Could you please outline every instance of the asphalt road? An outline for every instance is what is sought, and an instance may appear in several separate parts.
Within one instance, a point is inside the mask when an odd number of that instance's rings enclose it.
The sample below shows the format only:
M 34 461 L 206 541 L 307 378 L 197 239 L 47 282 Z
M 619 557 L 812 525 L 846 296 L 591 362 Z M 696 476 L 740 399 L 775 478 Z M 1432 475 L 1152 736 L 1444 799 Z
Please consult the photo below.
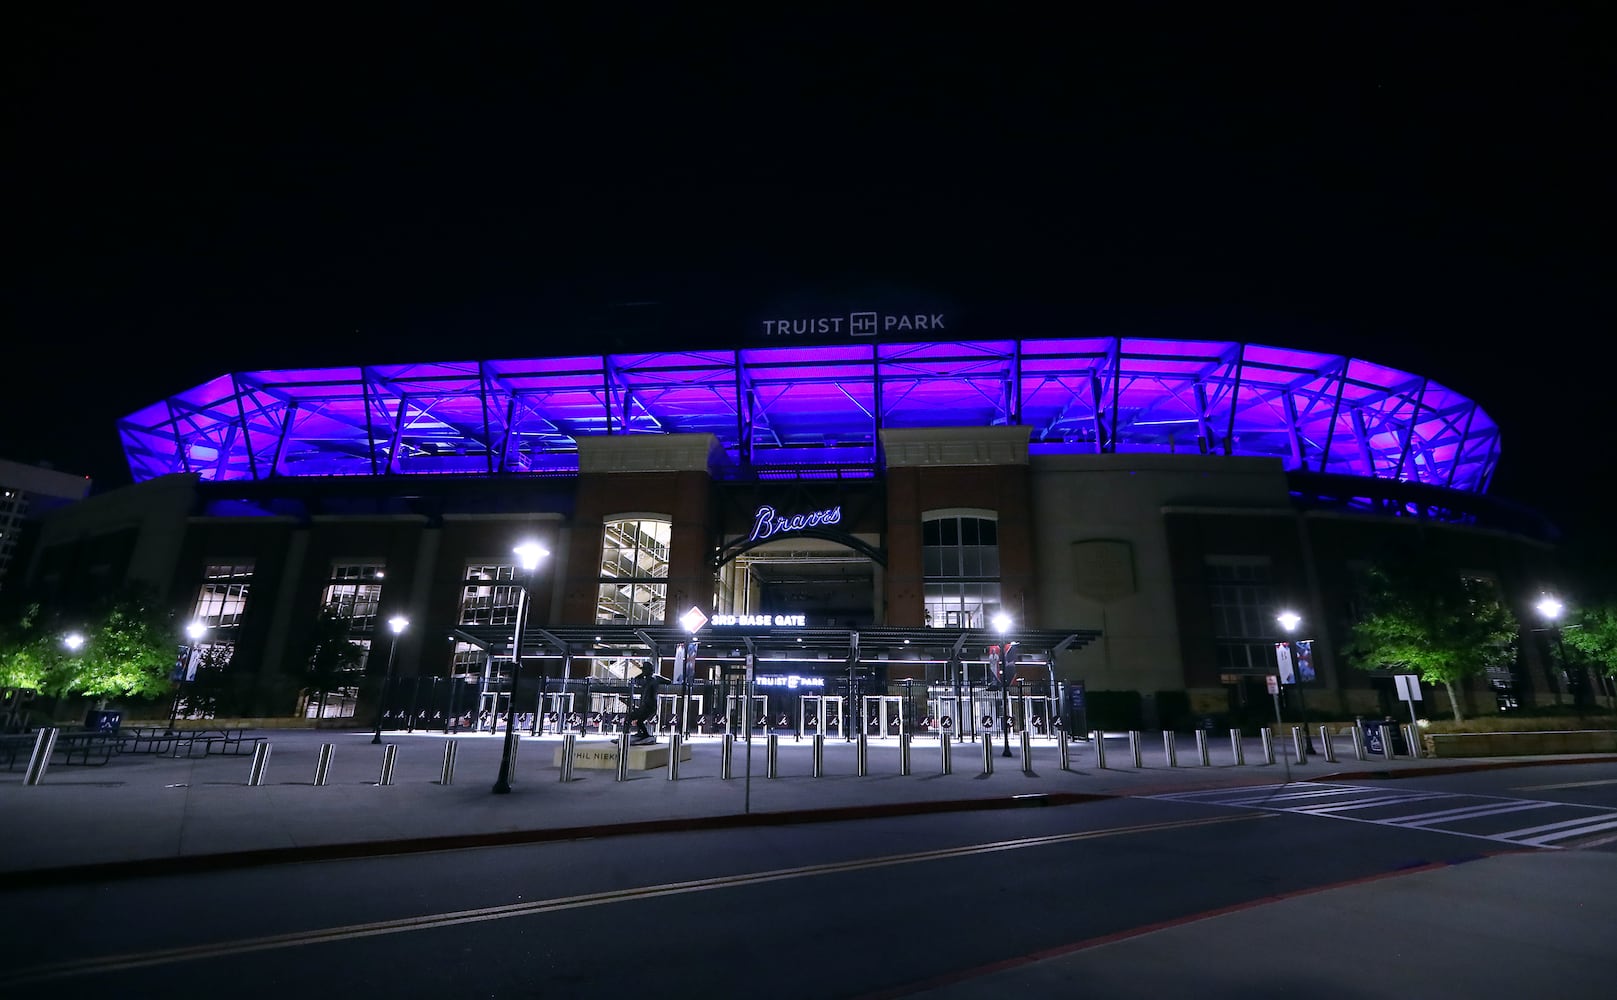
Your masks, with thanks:
M 997 812 L 640 836 L 135 879 L 97 885 L 0 891 L 0 947 L 17 995 L 272 997 L 556 997 L 608 991 L 662 996 L 863 997 L 914 995 L 999 996 L 1029 988 L 1047 995 L 1278 996 L 1383 996 L 1412 989 L 1443 996 L 1611 996 L 1617 977 L 1608 931 L 1617 924 L 1617 764 L 1527 768 L 1381 782 L 1294 784 Z

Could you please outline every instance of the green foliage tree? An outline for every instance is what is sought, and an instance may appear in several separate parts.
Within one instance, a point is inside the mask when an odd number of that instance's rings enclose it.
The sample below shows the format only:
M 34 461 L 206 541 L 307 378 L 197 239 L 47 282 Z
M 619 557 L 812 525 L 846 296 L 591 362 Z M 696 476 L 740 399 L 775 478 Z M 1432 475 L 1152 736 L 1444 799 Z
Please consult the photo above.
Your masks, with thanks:
M 1445 685 L 1456 722 L 1464 720 L 1457 688 L 1459 681 L 1513 661 L 1519 625 L 1491 583 L 1462 576 L 1453 570 L 1409 553 L 1379 561 L 1369 572 L 1364 615 L 1352 627 L 1346 652 L 1348 662 L 1362 670 L 1390 669 L 1415 673 L 1425 682 Z
M 61 614 L 49 614 L 32 604 L 20 619 L 0 633 L 0 679 L 8 686 L 31 687 L 51 695 L 81 694 L 95 698 L 153 696 L 167 691 L 169 670 L 177 647 L 171 617 L 142 592 L 131 591 L 116 596 L 78 617 L 78 624 L 70 623 Z M 77 632 L 84 640 L 77 650 L 68 650 L 63 641 L 70 632 Z
M 349 618 L 338 605 L 328 605 L 317 620 L 308 658 L 302 676 L 303 685 L 310 701 L 317 699 L 320 707 L 316 717 L 323 717 L 325 701 L 330 692 L 353 683 L 356 673 L 365 660 L 365 647 L 349 639 L 351 624 Z
M 46 676 L 50 671 L 57 653 L 53 651 L 46 631 L 40 626 L 41 609 L 37 602 L 25 608 L 20 618 L 0 625 L 0 687 L 43 690 Z
M 1583 664 L 1609 676 L 1617 675 L 1617 599 L 1607 598 L 1578 610 L 1571 621 L 1561 630 L 1564 645 L 1574 651 L 1576 658 Z

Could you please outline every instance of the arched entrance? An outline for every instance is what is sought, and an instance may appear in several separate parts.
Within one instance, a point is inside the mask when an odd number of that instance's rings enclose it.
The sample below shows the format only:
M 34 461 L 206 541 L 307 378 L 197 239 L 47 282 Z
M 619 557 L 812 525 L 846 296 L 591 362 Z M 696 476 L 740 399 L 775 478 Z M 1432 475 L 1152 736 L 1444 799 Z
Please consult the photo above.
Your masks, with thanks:
M 717 576 L 716 613 L 803 615 L 810 627 L 857 628 L 883 625 L 881 551 L 867 540 L 824 532 L 801 532 L 748 545 L 733 545 L 721 550 Z

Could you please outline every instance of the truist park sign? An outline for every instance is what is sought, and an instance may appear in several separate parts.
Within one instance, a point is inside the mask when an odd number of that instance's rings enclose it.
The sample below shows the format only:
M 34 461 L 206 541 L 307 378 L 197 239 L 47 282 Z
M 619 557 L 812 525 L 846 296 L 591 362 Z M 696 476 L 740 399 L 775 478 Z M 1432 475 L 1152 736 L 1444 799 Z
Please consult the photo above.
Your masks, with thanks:
M 816 335 L 871 337 L 886 333 L 925 331 L 942 331 L 946 329 L 943 313 L 886 313 L 875 311 L 857 311 L 844 315 L 762 319 L 764 337 L 782 337 Z
M 749 540 L 755 541 L 764 540 L 782 534 L 807 528 L 841 523 L 841 505 L 823 510 L 786 516 L 781 515 L 770 505 L 761 505 L 756 513 L 754 527 Z

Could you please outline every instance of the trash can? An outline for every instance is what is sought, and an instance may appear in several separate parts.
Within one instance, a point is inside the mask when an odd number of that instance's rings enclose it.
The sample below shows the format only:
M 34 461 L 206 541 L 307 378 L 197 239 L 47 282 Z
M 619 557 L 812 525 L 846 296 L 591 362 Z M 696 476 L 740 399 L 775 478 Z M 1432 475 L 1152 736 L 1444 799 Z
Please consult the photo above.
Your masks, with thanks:
M 87 730 L 117 734 L 121 724 L 122 710 L 92 710 L 87 711 L 84 726 Z
M 1401 727 L 1391 718 L 1380 720 L 1362 720 L 1365 739 L 1365 749 L 1369 755 L 1385 755 L 1385 740 L 1391 739 L 1395 755 L 1409 756 L 1410 752 Z

